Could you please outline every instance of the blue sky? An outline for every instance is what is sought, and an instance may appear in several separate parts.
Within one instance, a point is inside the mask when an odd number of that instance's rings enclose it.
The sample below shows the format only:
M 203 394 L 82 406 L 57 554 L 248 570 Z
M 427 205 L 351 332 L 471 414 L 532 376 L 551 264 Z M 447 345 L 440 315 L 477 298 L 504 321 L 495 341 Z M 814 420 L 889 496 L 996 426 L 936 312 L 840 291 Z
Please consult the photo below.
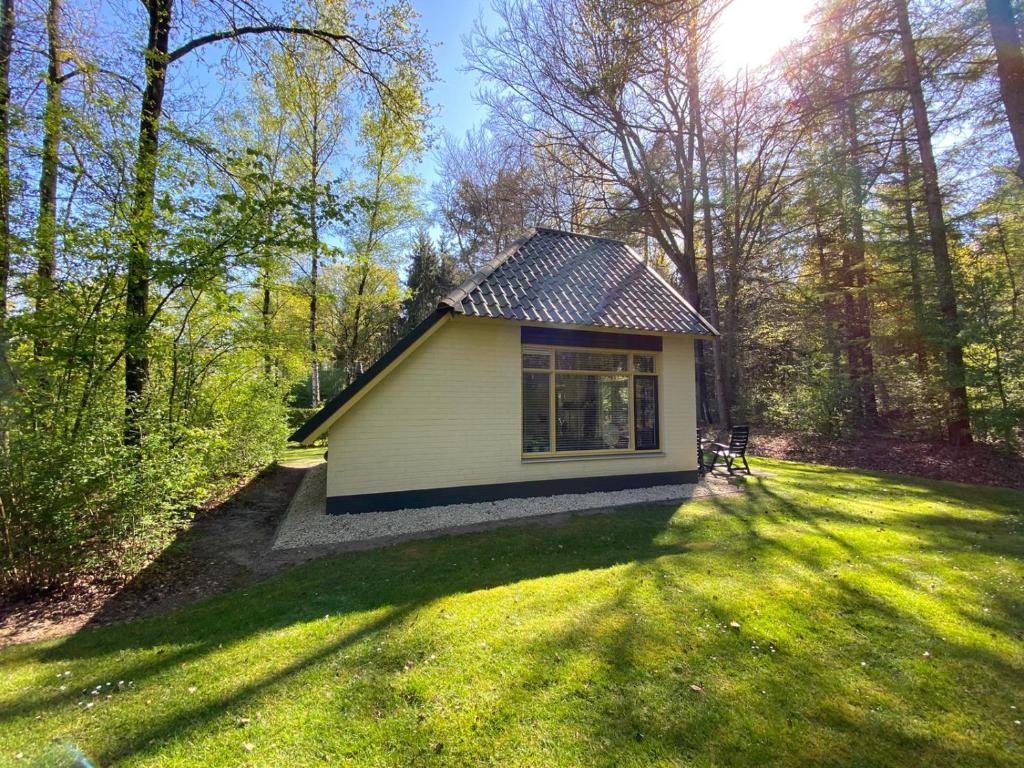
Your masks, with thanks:
M 486 113 L 473 99 L 477 88 L 474 75 L 459 70 L 465 65 L 462 38 L 470 33 L 477 18 L 481 18 L 486 26 L 493 28 L 499 23 L 487 0 L 416 0 L 414 4 L 421 15 L 420 22 L 428 40 L 435 45 L 434 54 L 438 79 L 430 91 L 430 100 L 436 111 L 434 128 L 458 137 L 484 120 Z M 716 63 L 728 74 L 747 66 L 754 67 L 766 64 L 775 52 L 805 31 L 804 18 L 812 6 L 812 0 L 734 0 L 723 15 L 716 41 Z M 432 154 L 422 161 L 420 172 L 428 187 L 436 178 L 435 160 Z
M 421 15 L 421 24 L 430 43 L 435 46 L 433 50 L 438 80 L 431 87 L 430 100 L 435 109 L 435 129 L 460 137 L 484 119 L 486 113 L 474 102 L 475 78 L 469 73 L 459 71 L 464 64 L 462 38 L 472 30 L 475 21 L 481 17 L 487 26 L 495 26 L 495 17 L 488 2 L 445 0 L 416 0 L 415 6 Z M 429 186 L 436 178 L 434 159 L 432 155 L 424 159 L 420 173 Z
M 491 29 L 500 24 L 490 5 L 491 0 L 412 0 L 420 15 L 421 28 L 432 47 L 437 79 L 430 88 L 429 99 L 435 111 L 433 127 L 436 134 L 446 133 L 460 137 L 484 120 L 486 113 L 475 101 L 476 78 L 464 70 L 463 38 L 471 32 L 477 18 Z M 724 14 L 716 42 L 716 62 L 727 74 L 748 66 L 755 67 L 765 64 L 774 52 L 805 30 L 803 19 L 813 0 L 734 0 Z M 193 92 L 197 98 L 196 103 L 204 102 L 200 112 L 213 106 L 224 92 L 231 89 L 234 74 L 218 65 L 219 51 L 211 51 L 177 64 L 170 88 L 188 102 Z M 144 23 L 140 9 L 128 0 L 96 0 L 106 31 L 113 35 L 126 35 L 128 46 L 138 46 Z M 431 152 L 423 159 L 418 169 L 427 189 L 437 179 L 435 157 Z M 280 0 L 265 0 L 272 8 Z

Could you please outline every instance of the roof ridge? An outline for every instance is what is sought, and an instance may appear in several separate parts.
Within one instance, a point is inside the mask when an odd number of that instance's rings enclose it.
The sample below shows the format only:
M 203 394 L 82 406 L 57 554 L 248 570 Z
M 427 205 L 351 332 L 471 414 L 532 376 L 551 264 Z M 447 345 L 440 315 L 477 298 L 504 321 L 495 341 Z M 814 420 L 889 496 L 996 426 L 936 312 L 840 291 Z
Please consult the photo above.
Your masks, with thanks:
M 626 241 L 619 239 L 606 236 L 593 235 L 589 234 L 560 229 L 552 227 L 541 227 L 539 226 L 534 228 L 537 233 L 549 233 L 589 239 L 616 243 L 629 246 Z
M 459 286 L 448 293 L 441 301 L 439 306 L 455 307 L 475 289 L 479 287 L 485 279 L 492 274 L 534 236 L 538 233 L 539 229 L 535 228 L 531 231 L 525 233 L 511 243 L 498 255 L 483 265 L 472 275 Z

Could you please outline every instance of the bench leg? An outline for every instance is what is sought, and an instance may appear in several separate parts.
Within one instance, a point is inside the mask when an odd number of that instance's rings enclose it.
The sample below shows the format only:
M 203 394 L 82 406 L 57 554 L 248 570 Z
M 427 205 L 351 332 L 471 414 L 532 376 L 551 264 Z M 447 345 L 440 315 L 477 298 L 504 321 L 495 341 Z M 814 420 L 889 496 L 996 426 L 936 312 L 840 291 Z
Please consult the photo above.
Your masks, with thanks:
M 742 458 L 745 470 L 748 475 L 752 474 L 750 470 L 744 453 L 741 458 Z

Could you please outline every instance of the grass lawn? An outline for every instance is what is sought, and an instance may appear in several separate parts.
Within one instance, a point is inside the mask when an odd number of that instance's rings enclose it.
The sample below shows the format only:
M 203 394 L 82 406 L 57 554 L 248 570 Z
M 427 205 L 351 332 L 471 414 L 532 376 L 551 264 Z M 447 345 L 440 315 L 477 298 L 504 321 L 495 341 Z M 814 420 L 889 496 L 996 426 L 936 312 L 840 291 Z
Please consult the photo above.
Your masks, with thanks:
M 101 765 L 607 765 L 1024 766 L 1024 493 L 761 460 L 747 493 L 576 519 L 566 527 L 527 527 L 418 543 L 310 563 L 274 580 L 161 617 L 0 652 L 0 765 L 28 761 L 56 736 L 79 746 Z
M 323 446 L 317 447 L 289 447 L 284 450 L 278 460 L 281 463 L 287 465 L 295 463 L 305 464 L 310 461 L 323 459 L 327 449 Z

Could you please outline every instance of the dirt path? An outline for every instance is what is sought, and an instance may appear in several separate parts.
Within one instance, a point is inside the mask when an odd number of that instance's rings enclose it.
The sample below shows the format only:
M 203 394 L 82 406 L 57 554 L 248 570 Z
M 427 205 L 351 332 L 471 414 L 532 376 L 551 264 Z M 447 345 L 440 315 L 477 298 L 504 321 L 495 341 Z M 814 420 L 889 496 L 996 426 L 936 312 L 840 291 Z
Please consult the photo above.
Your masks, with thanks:
M 0 603 L 0 645 L 41 640 L 70 634 L 85 626 L 100 626 L 164 612 L 210 596 L 240 588 L 323 553 L 310 550 L 270 551 L 272 540 L 291 499 L 309 467 L 321 462 L 317 459 L 282 462 L 267 469 L 218 506 L 203 513 L 168 548 L 131 581 L 123 584 L 81 583 L 69 589 L 28 602 Z

